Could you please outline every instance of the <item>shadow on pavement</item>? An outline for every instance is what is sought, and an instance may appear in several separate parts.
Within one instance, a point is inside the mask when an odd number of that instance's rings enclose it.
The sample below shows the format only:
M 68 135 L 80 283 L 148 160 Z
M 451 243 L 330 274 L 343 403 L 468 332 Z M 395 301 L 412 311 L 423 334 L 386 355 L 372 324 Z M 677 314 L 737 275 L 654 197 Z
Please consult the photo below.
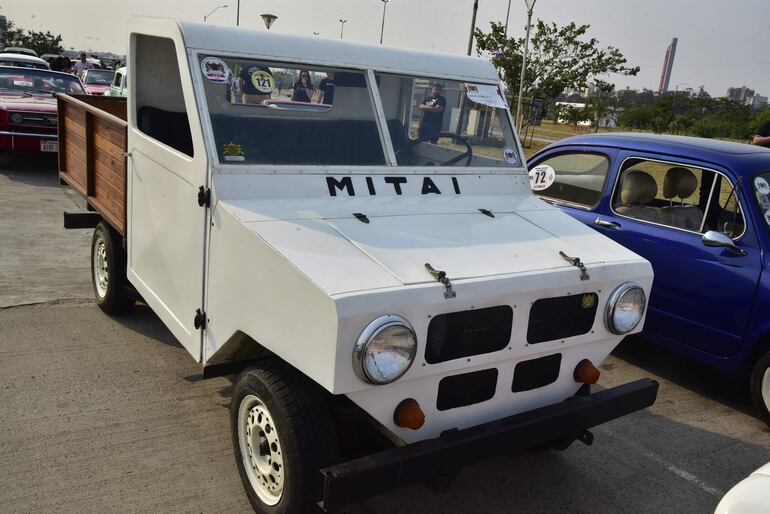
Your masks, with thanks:
M 738 373 L 726 374 L 675 351 L 653 343 L 639 336 L 626 338 L 614 351 L 613 356 L 698 394 L 753 417 L 759 419 L 751 402 L 748 385 L 748 378 L 743 374 Z
M 40 187 L 59 187 L 58 174 L 58 163 L 56 154 L 42 154 L 0 153 L 0 174 L 12 181 Z

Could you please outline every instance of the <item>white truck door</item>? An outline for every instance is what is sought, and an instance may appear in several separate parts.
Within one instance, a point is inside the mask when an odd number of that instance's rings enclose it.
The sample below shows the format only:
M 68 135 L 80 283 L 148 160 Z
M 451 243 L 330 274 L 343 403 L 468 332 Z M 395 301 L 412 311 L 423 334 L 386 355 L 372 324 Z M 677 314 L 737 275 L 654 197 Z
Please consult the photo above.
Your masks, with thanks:
M 132 77 L 128 95 L 129 121 L 128 138 L 130 157 L 127 211 L 128 226 L 128 278 L 177 339 L 199 361 L 201 357 L 202 332 L 197 325 L 196 312 L 203 309 L 204 268 L 207 209 L 198 203 L 199 188 L 208 188 L 208 166 L 184 47 L 178 34 L 158 36 L 132 32 L 128 74 Z

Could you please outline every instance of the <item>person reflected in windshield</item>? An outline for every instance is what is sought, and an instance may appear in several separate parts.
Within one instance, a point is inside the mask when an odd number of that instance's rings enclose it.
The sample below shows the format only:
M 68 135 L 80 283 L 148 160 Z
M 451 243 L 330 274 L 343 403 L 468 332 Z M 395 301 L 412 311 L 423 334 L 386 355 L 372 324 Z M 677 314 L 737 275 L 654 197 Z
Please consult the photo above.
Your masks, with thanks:
M 325 79 L 322 80 L 319 85 L 320 97 L 320 103 L 327 105 L 332 105 L 333 101 L 335 84 L 334 79 L 334 72 L 328 72 Z
M 432 88 L 431 95 L 422 102 L 418 107 L 424 114 L 419 126 L 419 137 L 424 138 L 431 143 L 436 144 L 438 140 L 438 135 L 441 131 L 443 124 L 443 118 L 446 107 L 446 98 L 441 94 L 443 89 L 440 83 L 435 83 Z
M 303 69 L 300 73 L 300 80 L 294 83 L 291 101 L 310 103 L 315 91 L 311 80 L 309 71 Z

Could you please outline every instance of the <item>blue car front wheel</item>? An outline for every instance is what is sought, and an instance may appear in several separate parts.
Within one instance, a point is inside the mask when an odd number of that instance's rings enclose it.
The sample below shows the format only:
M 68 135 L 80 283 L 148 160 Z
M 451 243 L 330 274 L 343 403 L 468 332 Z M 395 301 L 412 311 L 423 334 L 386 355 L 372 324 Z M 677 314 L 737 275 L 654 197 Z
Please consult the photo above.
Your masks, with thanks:
M 767 351 L 757 362 L 751 373 L 750 380 L 750 386 L 752 399 L 757 410 L 764 421 L 770 426 L 770 351 Z

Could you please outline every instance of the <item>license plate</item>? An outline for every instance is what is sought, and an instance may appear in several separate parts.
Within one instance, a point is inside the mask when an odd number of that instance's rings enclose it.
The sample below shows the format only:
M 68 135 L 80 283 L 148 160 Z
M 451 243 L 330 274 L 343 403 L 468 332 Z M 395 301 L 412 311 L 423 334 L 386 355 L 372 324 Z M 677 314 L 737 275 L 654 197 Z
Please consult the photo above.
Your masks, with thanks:
M 41 141 L 40 145 L 41 147 L 41 151 L 44 152 L 58 152 L 58 142 L 56 141 Z

